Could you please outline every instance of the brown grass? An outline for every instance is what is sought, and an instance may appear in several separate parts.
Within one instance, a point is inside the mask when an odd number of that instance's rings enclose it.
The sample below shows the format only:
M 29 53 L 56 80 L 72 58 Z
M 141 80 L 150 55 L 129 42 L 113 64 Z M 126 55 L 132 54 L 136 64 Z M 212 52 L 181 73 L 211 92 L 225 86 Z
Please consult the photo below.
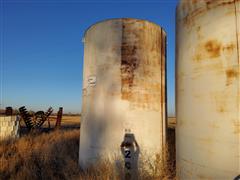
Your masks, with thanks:
M 79 132 L 77 129 L 72 131 L 58 131 L 38 135 L 38 133 L 25 136 L 16 141 L 12 142 L 2 142 L 0 145 L 1 164 L 0 169 L 0 179 L 64 179 L 71 178 L 79 173 L 78 168 L 77 162 L 78 156 Z
M 13 141 L 0 142 L 0 179 L 12 179 L 16 180 L 21 179 L 61 179 L 97 179 L 102 180 L 119 179 L 122 177 L 122 173 L 117 173 L 114 165 L 107 161 L 104 161 L 97 163 L 92 167 L 84 171 L 80 171 L 78 164 L 79 136 L 79 130 L 59 130 L 48 133 L 37 133 L 37 132 L 24 136 L 17 140 Z M 170 157 L 168 160 L 168 166 L 164 168 L 161 164 L 161 160 L 158 159 L 156 162 L 147 164 L 150 169 L 150 171 L 140 167 L 139 170 L 139 179 L 172 179 L 175 177 L 174 162 Z M 143 162 L 146 166 L 147 161 Z

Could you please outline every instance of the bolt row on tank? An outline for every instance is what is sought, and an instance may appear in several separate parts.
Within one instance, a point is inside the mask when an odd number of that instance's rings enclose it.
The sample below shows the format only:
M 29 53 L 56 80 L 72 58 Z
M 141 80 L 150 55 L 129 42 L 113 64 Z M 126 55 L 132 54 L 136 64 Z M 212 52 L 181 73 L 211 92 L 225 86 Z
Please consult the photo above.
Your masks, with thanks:
M 167 115 L 166 102 L 166 32 L 159 26 L 149 21 L 129 18 L 122 18 L 103 21 L 95 24 L 86 31 L 84 38 L 84 60 L 82 118 L 80 141 L 79 163 L 84 169 L 101 158 L 108 158 L 123 157 L 127 169 L 136 168 L 138 160 L 145 156 L 152 157 L 156 154 L 160 154 L 163 158 L 166 141 Z M 176 98 L 176 147 L 177 177 L 181 179 L 236 179 L 240 174 L 240 83 L 239 76 L 240 64 L 240 0 L 181 0 L 176 11 Z

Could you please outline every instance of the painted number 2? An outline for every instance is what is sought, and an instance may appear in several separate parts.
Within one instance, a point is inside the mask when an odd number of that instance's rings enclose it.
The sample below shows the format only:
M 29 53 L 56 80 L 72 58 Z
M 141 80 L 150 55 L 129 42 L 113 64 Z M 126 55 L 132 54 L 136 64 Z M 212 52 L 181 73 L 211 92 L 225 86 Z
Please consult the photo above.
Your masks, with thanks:
M 125 150 L 125 159 L 130 159 L 131 157 L 131 151 L 129 150 Z M 131 164 L 128 160 L 127 163 L 125 160 L 125 168 L 129 170 L 131 169 Z
M 126 150 L 125 153 L 125 158 L 131 158 L 131 151 L 130 150 Z

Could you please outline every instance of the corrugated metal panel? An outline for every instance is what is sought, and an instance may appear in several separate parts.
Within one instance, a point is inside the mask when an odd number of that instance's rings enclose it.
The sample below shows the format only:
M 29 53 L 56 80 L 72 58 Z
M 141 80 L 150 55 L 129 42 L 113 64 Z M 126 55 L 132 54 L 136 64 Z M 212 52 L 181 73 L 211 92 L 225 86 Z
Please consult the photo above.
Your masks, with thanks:
M 177 140 L 177 171 L 179 179 L 232 179 L 240 174 L 239 169 L 239 125 L 240 121 L 239 112 L 239 53 L 238 40 L 236 35 L 237 23 L 239 16 L 239 11 L 235 11 L 237 6 L 239 9 L 239 1 L 229 0 L 220 0 L 216 1 L 212 0 L 193 0 L 189 1 L 182 1 L 178 7 L 177 12 L 177 21 L 176 72 L 177 83 L 176 88 L 177 101 L 176 105 L 177 121 L 177 130 L 176 134 Z
M 127 133 L 133 134 L 140 148 L 140 158 L 142 153 L 143 155 L 161 153 L 166 137 L 166 131 L 165 66 L 165 40 L 166 34 L 160 27 L 147 21 L 142 20 L 123 18 L 125 19 L 114 19 L 101 22 L 89 28 L 85 35 L 83 92 L 83 100 L 82 119 L 80 141 L 80 165 L 85 168 L 88 163 L 94 162 L 100 158 L 104 158 L 121 155 L 121 151 L 120 147 Z

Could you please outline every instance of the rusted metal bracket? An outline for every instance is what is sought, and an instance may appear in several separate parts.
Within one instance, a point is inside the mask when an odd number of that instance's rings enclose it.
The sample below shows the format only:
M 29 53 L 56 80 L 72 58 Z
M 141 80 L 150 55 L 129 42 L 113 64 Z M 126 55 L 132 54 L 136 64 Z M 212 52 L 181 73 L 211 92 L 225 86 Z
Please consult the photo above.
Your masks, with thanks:
M 61 126 L 62 117 L 63 111 L 63 107 L 60 107 L 58 112 L 57 115 L 56 123 L 55 128 L 60 128 Z
M 19 108 L 20 115 L 24 121 L 26 125 L 26 126 L 29 130 L 36 129 L 40 128 L 49 117 L 53 111 L 52 107 L 50 107 L 44 114 L 44 111 L 40 111 L 36 112 L 32 117 L 26 109 L 25 106 Z
M 25 106 L 23 106 L 19 108 L 19 111 L 20 115 L 24 121 L 26 125 L 26 126 L 30 131 L 33 127 L 32 120 L 31 121 L 31 116 L 27 110 L 26 110 Z

